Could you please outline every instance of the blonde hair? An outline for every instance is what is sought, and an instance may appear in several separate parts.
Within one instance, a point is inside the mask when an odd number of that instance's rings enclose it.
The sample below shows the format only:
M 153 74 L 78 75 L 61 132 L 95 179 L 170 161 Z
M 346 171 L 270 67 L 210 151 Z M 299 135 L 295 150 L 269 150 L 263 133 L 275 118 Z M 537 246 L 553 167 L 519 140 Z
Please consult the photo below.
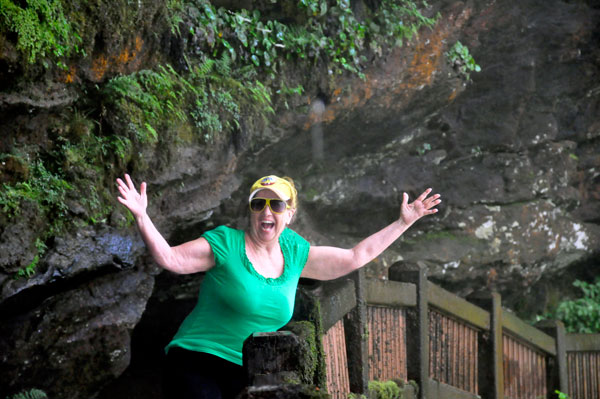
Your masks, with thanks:
M 291 177 L 287 176 L 283 176 L 282 179 L 289 183 L 290 186 L 292 190 L 293 195 L 291 197 L 288 202 L 289 202 L 292 209 L 296 209 L 298 204 L 298 193 L 293 180 Z

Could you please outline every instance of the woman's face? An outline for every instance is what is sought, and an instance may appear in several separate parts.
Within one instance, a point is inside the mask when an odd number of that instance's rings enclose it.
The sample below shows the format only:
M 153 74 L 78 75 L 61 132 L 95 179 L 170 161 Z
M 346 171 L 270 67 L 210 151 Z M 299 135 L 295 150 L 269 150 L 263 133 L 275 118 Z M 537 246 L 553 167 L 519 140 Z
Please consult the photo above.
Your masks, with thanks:
M 259 212 L 251 211 L 250 220 L 250 232 L 253 238 L 259 242 L 264 243 L 269 243 L 278 240 L 281 233 L 290 222 L 295 211 L 296 210 L 288 208 L 282 213 L 274 213 L 268 205 L 265 205 L 264 209 Z M 258 192 L 254 198 L 275 199 L 279 199 L 276 193 L 267 189 L 265 189 Z

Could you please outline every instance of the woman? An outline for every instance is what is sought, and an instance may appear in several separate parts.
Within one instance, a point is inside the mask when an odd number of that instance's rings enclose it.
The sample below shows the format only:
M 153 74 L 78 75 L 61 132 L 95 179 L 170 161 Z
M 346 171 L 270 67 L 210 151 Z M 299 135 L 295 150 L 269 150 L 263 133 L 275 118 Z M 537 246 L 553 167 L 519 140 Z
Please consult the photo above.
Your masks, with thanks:
M 167 359 L 165 390 L 165 398 L 233 398 L 242 390 L 245 384 L 241 353 L 244 340 L 254 332 L 275 331 L 287 323 L 292 315 L 296 288 L 300 277 L 322 280 L 336 279 L 362 267 L 379 255 L 416 221 L 422 217 L 437 212 L 436 206 L 441 202 L 439 194 L 429 196 L 431 189 L 427 189 L 412 203 L 408 204 L 408 195 L 404 192 L 400 216 L 398 220 L 365 239 L 351 249 L 323 246 L 313 246 L 289 228 L 297 207 L 297 192 L 291 179 L 272 176 L 262 177 L 251 186 L 249 199 L 250 223 L 248 231 L 237 230 L 222 226 L 205 233 L 199 238 L 174 247 L 170 246 L 155 227 L 146 212 L 147 204 L 146 183 L 142 183 L 139 194 L 130 177 L 125 174 L 125 181 L 118 179 L 119 201 L 129 209 L 135 218 L 142 237 L 156 262 L 162 267 L 176 273 L 206 272 L 200 291 L 197 305 L 183 323 L 174 338 L 166 347 Z

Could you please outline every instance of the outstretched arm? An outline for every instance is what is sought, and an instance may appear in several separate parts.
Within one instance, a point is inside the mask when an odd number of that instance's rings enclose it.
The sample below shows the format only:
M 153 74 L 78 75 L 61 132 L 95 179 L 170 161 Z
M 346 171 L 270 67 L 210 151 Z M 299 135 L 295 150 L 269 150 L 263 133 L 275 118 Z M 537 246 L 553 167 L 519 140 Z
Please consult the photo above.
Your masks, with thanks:
M 441 202 L 440 195 L 436 194 L 428 197 L 432 190 L 427 188 L 413 203 L 408 204 L 408 195 L 404 192 L 400 216 L 398 220 L 363 240 L 352 249 L 346 249 L 324 246 L 314 246 L 310 248 L 308 259 L 302 274 L 303 277 L 321 280 L 328 280 L 338 278 L 362 267 L 378 256 L 394 242 L 413 224 L 420 218 L 437 212 L 436 206 Z
M 214 266 L 214 256 L 211 248 L 206 239 L 200 238 L 174 247 L 170 246 L 156 228 L 146 212 L 147 204 L 146 183 L 142 181 L 139 193 L 135 187 L 129 175 L 125 174 L 126 182 L 119 178 L 117 180 L 118 189 L 120 194 L 118 201 L 127 207 L 134 217 L 141 235 L 155 261 L 162 267 L 173 272 L 183 274 L 205 271 Z

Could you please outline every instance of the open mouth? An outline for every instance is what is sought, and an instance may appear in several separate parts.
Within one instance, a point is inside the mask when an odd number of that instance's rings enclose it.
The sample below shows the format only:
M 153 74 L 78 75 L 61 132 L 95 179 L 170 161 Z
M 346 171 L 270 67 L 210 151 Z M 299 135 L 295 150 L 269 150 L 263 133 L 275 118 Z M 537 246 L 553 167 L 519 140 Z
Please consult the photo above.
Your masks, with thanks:
M 271 221 L 262 221 L 260 224 L 261 228 L 266 231 L 269 231 L 275 228 L 275 223 Z

